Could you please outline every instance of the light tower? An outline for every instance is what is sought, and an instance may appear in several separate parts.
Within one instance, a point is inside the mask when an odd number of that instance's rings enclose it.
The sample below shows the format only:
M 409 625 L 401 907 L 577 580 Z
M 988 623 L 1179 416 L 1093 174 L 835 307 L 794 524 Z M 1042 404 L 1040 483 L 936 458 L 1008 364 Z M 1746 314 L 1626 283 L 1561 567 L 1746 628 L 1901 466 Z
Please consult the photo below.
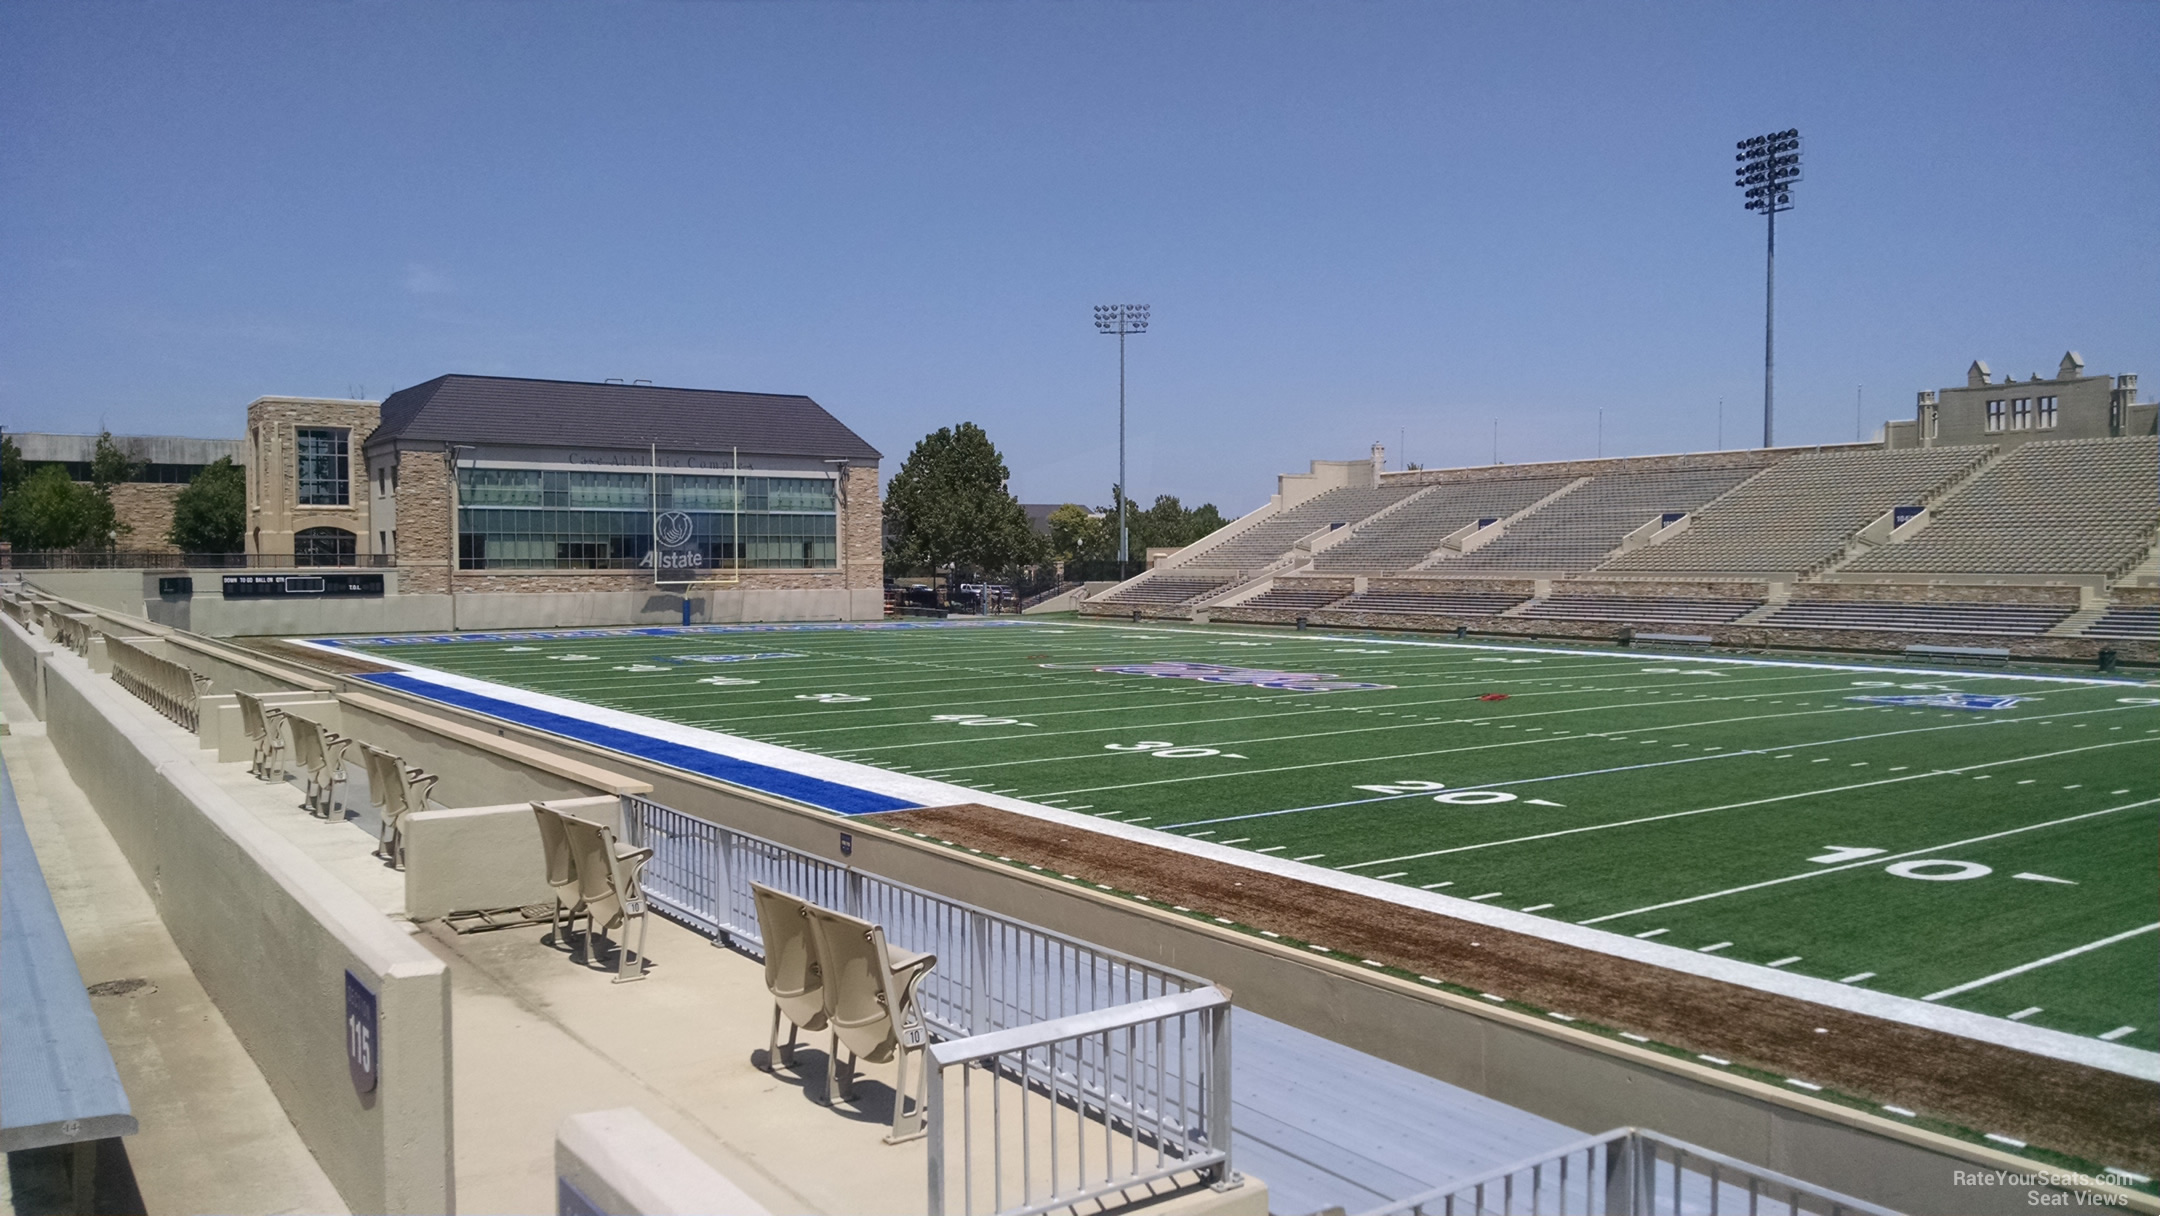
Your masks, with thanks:
M 1116 335 L 1119 340 L 1119 412 L 1118 439 L 1119 445 L 1118 490 L 1119 535 L 1118 558 L 1121 576 L 1129 557 L 1126 503 L 1129 497 L 1129 486 L 1126 475 L 1126 377 L 1125 340 L 1128 335 L 1145 334 L 1149 321 L 1149 306 L 1145 304 L 1097 305 L 1093 313 L 1099 333 Z
M 1764 422 L 1764 448 L 1773 447 L 1774 289 L 1775 214 L 1792 209 L 1790 188 L 1801 179 L 1801 138 L 1795 128 L 1738 141 L 1736 183 L 1744 192 L 1746 210 L 1763 212 L 1767 219 L 1765 359 Z

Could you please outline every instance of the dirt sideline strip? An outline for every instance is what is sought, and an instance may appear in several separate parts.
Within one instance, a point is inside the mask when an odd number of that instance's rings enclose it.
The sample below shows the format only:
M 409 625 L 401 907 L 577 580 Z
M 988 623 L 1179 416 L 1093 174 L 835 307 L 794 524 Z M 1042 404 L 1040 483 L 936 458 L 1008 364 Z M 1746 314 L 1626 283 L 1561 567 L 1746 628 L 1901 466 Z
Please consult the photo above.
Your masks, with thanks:
M 1346 892 L 975 804 L 878 814 L 874 823 L 921 833 L 1259 928 L 1422 975 L 1651 1037 L 1663 1043 L 1907 1108 L 1975 1130 L 2006 1135 L 2102 1164 L 2160 1173 L 2160 1084 L 1625 959 Z

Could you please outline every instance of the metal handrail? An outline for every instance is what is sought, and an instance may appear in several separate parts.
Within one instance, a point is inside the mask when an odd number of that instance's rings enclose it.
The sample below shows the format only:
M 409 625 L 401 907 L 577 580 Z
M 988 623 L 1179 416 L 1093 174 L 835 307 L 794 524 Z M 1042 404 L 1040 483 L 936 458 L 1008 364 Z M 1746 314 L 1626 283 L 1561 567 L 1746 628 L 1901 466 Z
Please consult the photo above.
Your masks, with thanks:
M 927 1049 L 929 1216 L 985 1211 L 1004 1216 L 1036 1216 L 1179 1176 L 1223 1190 L 1241 1183 L 1232 1167 L 1230 1137 L 1230 1002 L 1227 993 L 1213 986 L 936 1045 Z M 978 1139 L 985 1142 L 988 1178 L 975 1164 Z M 957 1097 L 952 1094 L 945 1072 L 960 1068 Z M 975 1093 L 978 1074 L 989 1092 L 980 1102 Z
M 762 956 L 752 882 L 882 925 L 892 945 L 939 958 L 916 992 L 925 1025 L 944 1063 L 925 1062 L 934 1073 L 960 1066 L 963 1196 L 972 1211 L 971 1134 L 965 1102 L 978 1071 L 989 1071 L 994 1109 L 1006 1101 L 999 1091 L 1018 1084 L 1020 1108 L 1049 1102 L 1048 1127 L 1071 1123 L 1075 1163 L 1095 1141 L 1126 1148 L 1127 1169 L 1112 1170 L 1108 1146 L 1095 1155 L 1101 1169 L 1083 1176 L 1052 1152 L 1048 1188 L 1058 1201 L 1039 1207 L 1023 1186 L 1022 1207 L 1004 1207 L 1001 1185 L 1009 1169 L 1025 1184 L 1037 1163 L 1024 1134 L 1015 1149 L 992 1124 L 989 1164 L 998 1213 L 1021 1216 L 1174 1176 L 1194 1176 L 1220 1187 L 1230 1186 L 1229 1003 L 1223 991 L 1194 976 L 679 812 L 645 797 L 622 797 L 626 839 L 654 851 L 644 877 L 644 897 L 660 913 L 728 945 Z M 932 1212 L 943 1212 L 945 1144 L 940 1138 L 931 1149 Z M 933 1075 L 926 1094 L 931 1127 L 944 1127 L 942 1077 Z
M 1466 1178 L 1372 1209 L 1361 1216 L 1479 1216 L 1487 1212 L 1563 1210 L 1590 1216 L 1677 1216 L 1681 1213 L 1735 1211 L 1833 1216 L 1898 1216 L 1896 1211 L 1644 1129 L 1624 1127 L 1581 1139 L 1532 1158 Z M 1669 1166 L 1666 1183 L 1659 1179 Z

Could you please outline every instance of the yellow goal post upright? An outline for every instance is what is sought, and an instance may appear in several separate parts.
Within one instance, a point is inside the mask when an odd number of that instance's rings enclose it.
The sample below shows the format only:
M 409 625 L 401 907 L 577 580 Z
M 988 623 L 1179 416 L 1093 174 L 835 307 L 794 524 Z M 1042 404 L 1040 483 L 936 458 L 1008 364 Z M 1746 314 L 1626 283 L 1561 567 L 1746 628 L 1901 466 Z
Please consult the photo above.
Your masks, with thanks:
M 682 596 L 683 625 L 691 624 L 691 593 L 698 588 L 739 586 L 741 580 L 742 552 L 740 536 L 741 484 L 739 448 L 731 448 L 733 487 L 730 516 L 732 527 L 730 563 L 726 574 L 700 578 L 692 577 L 678 581 L 669 579 L 670 570 L 663 560 L 663 553 L 670 548 L 678 548 L 691 534 L 691 522 L 686 512 L 670 511 L 664 515 L 678 517 L 667 522 L 674 528 L 663 529 L 663 514 L 658 506 L 657 480 L 658 476 L 657 443 L 651 444 L 650 500 L 651 541 L 648 558 L 653 570 L 656 590 L 672 591 Z M 704 567 L 685 567 L 685 571 L 695 571 Z M 665 539 L 671 539 L 671 544 L 663 545 Z

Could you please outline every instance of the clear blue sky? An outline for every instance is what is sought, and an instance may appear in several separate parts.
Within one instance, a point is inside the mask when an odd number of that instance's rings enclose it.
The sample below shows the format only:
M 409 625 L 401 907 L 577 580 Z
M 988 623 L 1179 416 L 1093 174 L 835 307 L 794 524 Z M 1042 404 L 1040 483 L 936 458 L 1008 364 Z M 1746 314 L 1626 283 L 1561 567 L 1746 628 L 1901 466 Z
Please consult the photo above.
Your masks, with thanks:
M 1730 185 L 1733 140 L 1791 124 L 1806 135 L 1806 179 L 1779 228 L 1780 440 L 1849 440 L 1862 384 L 1869 430 L 1980 357 L 2024 378 L 2079 348 L 2094 372 L 2160 374 L 2160 4 L 1466 3 L 7 4 L 0 14 L 0 422 L 13 429 L 238 435 L 245 401 L 262 394 L 373 395 L 451 371 L 810 393 L 886 452 L 888 474 L 927 429 L 979 421 L 1005 451 L 1023 500 L 1103 502 L 1115 468 L 1115 342 L 1092 333 L 1092 304 L 1150 302 L 1156 327 L 1131 347 L 1132 490 L 1248 510 L 1309 457 L 1358 457 L 1375 439 L 1425 465 L 1486 461 L 1495 418 L 1505 461 L 1591 455 L 1601 405 L 1607 454 L 1712 448 L 1722 396 L 1728 446 L 1760 436 L 1763 226 Z

